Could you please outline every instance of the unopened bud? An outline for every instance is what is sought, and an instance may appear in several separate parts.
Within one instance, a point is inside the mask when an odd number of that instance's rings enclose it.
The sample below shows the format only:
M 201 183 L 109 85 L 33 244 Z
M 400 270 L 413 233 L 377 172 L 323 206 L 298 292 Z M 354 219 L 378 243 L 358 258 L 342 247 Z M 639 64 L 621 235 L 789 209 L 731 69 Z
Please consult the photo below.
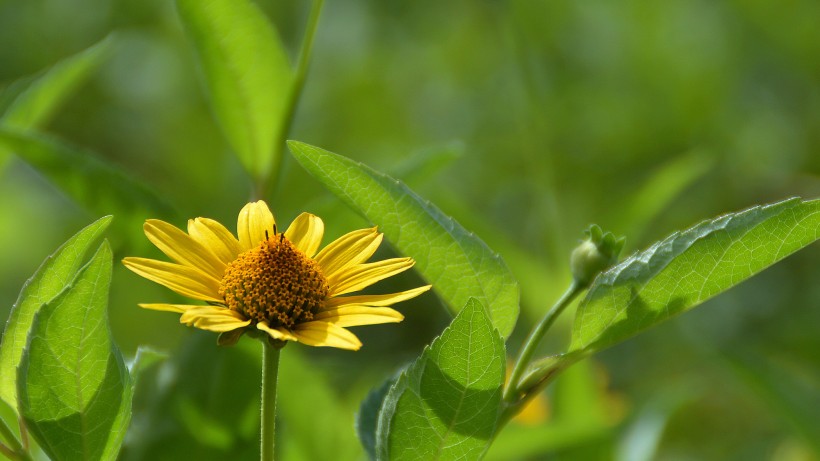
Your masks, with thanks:
M 616 238 L 611 232 L 604 233 L 598 225 L 592 225 L 585 233 L 588 238 L 572 251 L 570 262 L 571 269 L 575 282 L 581 286 L 586 287 L 594 280 L 597 275 L 615 264 L 625 242 L 625 237 Z

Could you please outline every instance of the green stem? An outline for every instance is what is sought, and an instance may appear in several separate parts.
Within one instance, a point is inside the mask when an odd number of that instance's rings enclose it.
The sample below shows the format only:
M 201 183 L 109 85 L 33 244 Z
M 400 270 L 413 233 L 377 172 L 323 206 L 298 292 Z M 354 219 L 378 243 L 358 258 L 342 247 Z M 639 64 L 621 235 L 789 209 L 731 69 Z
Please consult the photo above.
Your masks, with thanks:
M 572 301 L 576 296 L 584 290 L 584 287 L 573 281 L 569 288 L 544 316 L 532 331 L 528 337 L 523 347 L 515 364 L 509 380 L 505 389 L 503 399 L 508 404 L 514 403 L 519 397 L 519 393 L 518 384 L 526 368 L 530 363 L 535 352 L 542 338 L 562 312 Z
M 261 461 L 274 461 L 275 436 L 276 394 L 280 349 L 270 344 L 269 340 L 263 339 L 263 357 L 262 380 L 261 411 Z
M 10 449 L 16 452 L 19 452 L 23 450 L 23 446 L 21 444 L 18 440 L 14 432 L 2 418 L 0 418 L 0 434 L 7 444 Z
M 303 89 L 310 63 L 315 35 L 324 0 L 314 0 L 305 30 L 293 80 L 288 97 L 287 105 L 279 132 L 280 139 L 275 143 L 275 149 L 279 150 L 274 157 L 276 164 L 272 165 L 271 171 L 279 172 L 284 144 L 287 139 Z M 254 192 L 257 197 L 262 197 L 267 186 L 267 179 L 257 183 L 257 188 Z

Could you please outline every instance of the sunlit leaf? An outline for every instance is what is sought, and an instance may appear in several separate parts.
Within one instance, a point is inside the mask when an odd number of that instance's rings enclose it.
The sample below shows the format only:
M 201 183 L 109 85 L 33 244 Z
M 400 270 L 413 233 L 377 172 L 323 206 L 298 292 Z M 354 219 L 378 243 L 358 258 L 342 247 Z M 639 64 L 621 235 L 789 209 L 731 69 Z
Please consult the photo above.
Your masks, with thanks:
M 96 214 L 116 213 L 118 217 L 117 225 L 124 229 L 139 228 L 146 216 L 168 217 L 174 215 L 169 206 L 153 192 L 124 172 L 107 163 L 91 153 L 64 143 L 52 137 L 10 129 L 0 128 L 0 147 L 10 150 L 44 176 L 66 194 L 86 209 Z
M 596 279 L 578 308 L 573 329 L 570 350 L 592 352 L 608 347 L 675 315 L 690 309 L 733 286 L 820 238 L 820 200 L 805 201 L 791 199 L 766 206 L 759 206 L 704 222 L 682 232 L 677 232 L 647 249 L 628 258 Z
M 130 377 L 121 355 L 112 340 L 107 322 L 108 291 L 111 279 L 112 255 L 108 245 L 105 241 L 90 261 L 62 293 L 44 305 L 35 318 L 18 371 L 19 410 L 28 428 L 52 460 L 115 460 L 130 420 L 132 387 Z
M 47 258 L 36 272 L 25 284 L 10 314 L 0 347 L 0 398 L 13 408 L 17 408 L 16 370 L 25 348 L 29 330 L 36 314 L 43 304 L 49 301 L 61 292 L 71 281 L 82 264 L 86 253 L 110 224 L 112 218 L 107 216 L 91 224 L 76 234 Z
M 247 170 L 255 177 L 265 177 L 275 162 L 274 155 L 281 150 L 273 144 L 281 138 L 290 98 L 293 79 L 293 72 L 284 49 L 274 28 L 257 6 L 247 0 L 177 0 L 178 11 L 188 33 L 194 43 L 205 79 L 209 97 L 214 113 L 232 147 Z
M 496 428 L 504 376 L 505 350 L 503 340 L 491 323 L 484 308 L 479 301 L 471 299 L 449 326 L 400 377 L 388 392 L 381 409 L 377 430 L 377 450 L 379 460 L 448 460 L 479 459 L 488 448 Z
M 347 204 L 377 225 L 390 241 L 402 253 L 416 259 L 416 268 L 443 298 L 454 313 L 472 297 L 487 305 L 494 325 L 505 338 L 511 333 L 518 315 L 519 303 L 518 285 L 503 260 L 489 249 L 484 242 L 400 182 L 352 160 L 306 144 L 290 141 L 289 146 L 295 157 L 307 171 Z

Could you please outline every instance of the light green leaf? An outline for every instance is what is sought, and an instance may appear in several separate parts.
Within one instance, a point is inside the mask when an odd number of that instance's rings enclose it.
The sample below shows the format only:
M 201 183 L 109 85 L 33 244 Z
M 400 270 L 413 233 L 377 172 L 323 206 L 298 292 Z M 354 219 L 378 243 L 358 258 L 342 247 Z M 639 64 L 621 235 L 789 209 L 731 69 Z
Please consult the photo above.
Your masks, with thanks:
M 107 321 L 108 292 L 111 279 L 112 257 L 109 245 L 105 241 L 97 252 L 62 293 L 42 307 L 35 318 L 18 371 L 19 410 L 27 426 L 45 452 L 54 460 L 115 460 L 130 419 L 132 387 L 129 373 L 116 346 L 112 341 Z
M 282 151 L 273 144 L 282 138 L 292 91 L 293 73 L 283 46 L 274 28 L 257 6 L 247 0 L 177 0 L 177 7 L 183 23 L 196 48 L 214 113 L 234 151 L 251 175 L 258 178 L 271 174 L 270 169 L 278 160 L 273 157 Z
M 488 318 L 484 306 L 477 300 L 471 299 L 449 326 L 400 377 L 396 384 L 391 387 L 381 409 L 377 430 L 377 446 L 378 460 L 468 460 L 479 459 L 490 445 L 497 424 L 505 367 L 505 352 L 503 340 Z
M 55 297 L 71 282 L 82 263 L 89 248 L 95 243 L 111 222 L 112 216 L 107 216 L 91 224 L 76 234 L 47 258 L 36 272 L 25 284 L 9 316 L 0 348 L 0 399 L 16 410 L 17 406 L 16 371 L 26 345 L 29 330 L 36 314 L 43 304 Z
M 512 332 L 518 315 L 519 303 L 518 285 L 503 260 L 489 249 L 485 243 L 400 182 L 359 163 L 333 153 L 302 143 L 289 141 L 288 145 L 296 158 L 307 171 L 347 204 L 371 221 L 379 225 L 380 229 L 400 252 L 415 259 L 417 269 L 446 302 L 452 311 L 456 312 L 471 298 L 476 298 L 488 307 L 494 325 L 505 338 Z
M 646 250 L 632 256 L 599 276 L 593 283 L 577 311 L 571 339 L 570 351 L 582 350 L 591 353 L 615 344 L 672 316 L 688 310 L 731 287 L 820 238 L 820 200 L 805 201 L 791 199 L 766 206 L 759 206 L 704 222 L 682 232 L 677 232 Z
M 54 138 L 0 127 L 0 149 L 9 149 L 44 176 L 71 198 L 88 210 L 96 214 L 116 212 L 118 216 L 117 226 L 127 234 L 132 229 L 141 227 L 146 215 L 166 218 L 174 214 L 168 205 L 154 193 L 128 175 L 89 152 L 68 145 Z
M 32 83 L 22 92 L 18 95 L 8 108 L 2 118 L 2 125 L 9 127 L 27 129 L 37 128 L 46 124 L 60 104 L 76 90 L 83 83 L 102 61 L 110 50 L 113 39 L 109 36 L 93 46 L 54 65 Z

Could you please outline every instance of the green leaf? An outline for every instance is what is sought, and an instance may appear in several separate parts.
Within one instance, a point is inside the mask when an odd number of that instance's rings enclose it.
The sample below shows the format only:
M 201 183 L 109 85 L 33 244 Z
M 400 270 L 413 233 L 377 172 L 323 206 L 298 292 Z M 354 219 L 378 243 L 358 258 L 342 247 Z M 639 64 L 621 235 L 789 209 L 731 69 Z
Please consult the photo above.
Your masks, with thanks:
M 731 287 L 820 238 L 820 200 L 805 201 L 792 199 L 765 206 L 759 206 L 704 222 L 682 232 L 677 232 L 646 250 L 632 256 L 599 276 L 593 283 L 577 311 L 573 328 L 570 351 L 594 352 L 624 340 L 672 316 L 688 310 Z
M 358 412 L 356 416 L 356 432 L 360 442 L 371 460 L 376 459 L 377 430 L 379 415 L 383 402 L 389 391 L 396 383 L 400 375 L 398 374 L 386 380 L 378 387 L 371 390 L 361 404 Z
M 468 460 L 479 459 L 489 446 L 496 428 L 505 369 L 505 352 L 503 340 L 488 318 L 484 306 L 477 300 L 471 299 L 449 326 L 400 377 L 396 384 L 390 388 L 382 406 L 377 427 L 377 452 L 381 460 Z
M 18 95 L 8 108 L 2 118 L 3 126 L 25 129 L 36 128 L 45 125 L 62 102 L 68 97 L 83 83 L 102 61 L 110 49 L 113 40 L 110 36 L 91 47 L 54 65 L 32 83 L 22 92 Z
M 289 141 L 288 145 L 296 158 L 308 172 L 321 182 L 333 193 L 372 222 L 378 224 L 381 230 L 400 252 L 415 258 L 416 268 L 444 299 L 452 311 L 456 312 L 471 298 L 476 298 L 488 307 L 494 325 L 505 338 L 512 332 L 518 315 L 519 303 L 518 285 L 503 260 L 489 249 L 485 243 L 399 181 L 339 155 L 302 143 Z
M 115 460 L 130 419 L 132 387 L 129 373 L 119 352 L 112 340 L 107 322 L 108 291 L 111 279 L 112 257 L 109 245 L 105 241 L 97 252 L 62 293 L 42 307 L 35 318 L 18 372 L 18 391 L 21 415 L 44 451 L 54 460 Z
M 259 178 L 271 174 L 270 169 L 278 160 L 273 157 L 282 151 L 273 144 L 283 138 L 293 85 L 293 72 L 282 44 L 274 28 L 257 6 L 247 0 L 177 0 L 177 7 L 183 23 L 196 48 L 214 113 L 235 153 L 252 176 Z
M 94 214 L 111 213 L 114 209 L 118 216 L 118 227 L 125 230 L 126 234 L 132 229 L 141 227 L 146 215 L 161 217 L 168 217 L 174 214 L 170 207 L 154 193 L 128 175 L 89 152 L 68 145 L 52 137 L 0 127 L 0 149 L 4 148 L 12 151 L 53 183 L 66 194 Z
M 0 348 L 0 399 L 16 410 L 17 406 L 16 371 L 26 345 L 29 330 L 36 314 L 43 304 L 55 297 L 71 282 L 80 266 L 89 248 L 95 243 L 111 222 L 112 216 L 106 216 L 89 225 L 71 238 L 46 259 L 36 272 L 25 284 L 9 316 Z

